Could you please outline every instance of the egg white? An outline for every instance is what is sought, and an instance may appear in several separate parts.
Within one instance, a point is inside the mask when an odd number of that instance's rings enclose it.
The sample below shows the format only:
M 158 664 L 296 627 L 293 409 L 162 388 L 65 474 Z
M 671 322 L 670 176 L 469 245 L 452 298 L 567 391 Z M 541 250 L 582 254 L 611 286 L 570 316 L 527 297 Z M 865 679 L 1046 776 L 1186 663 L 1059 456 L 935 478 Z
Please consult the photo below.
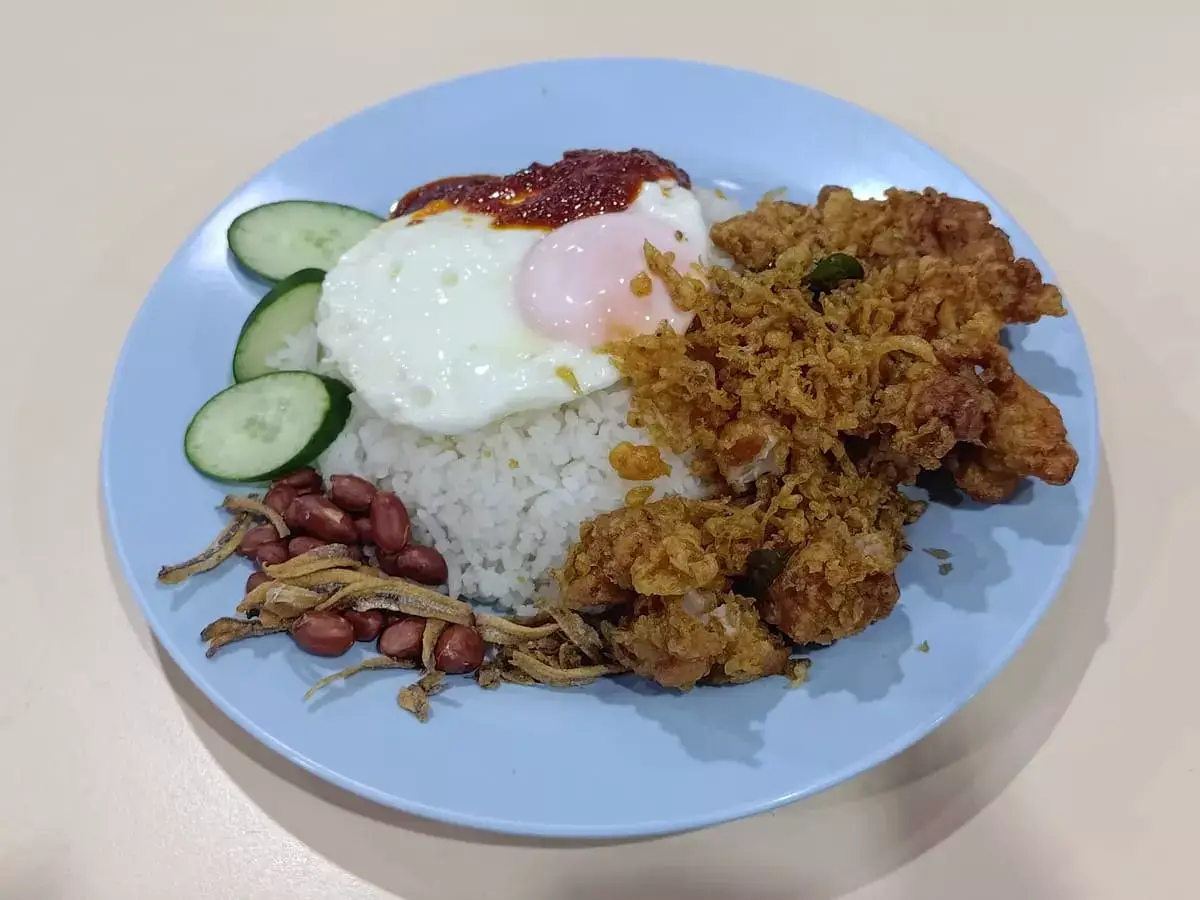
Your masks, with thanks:
M 517 307 L 512 283 L 523 257 L 547 232 L 533 229 L 491 227 L 490 217 L 451 209 L 413 223 L 409 215 L 382 224 L 348 252 L 326 276 L 317 314 L 318 337 L 327 357 L 353 385 L 359 398 L 381 418 L 437 434 L 453 435 L 480 428 L 511 413 L 561 405 L 579 396 L 563 373 L 568 369 L 583 394 L 615 385 L 620 376 L 607 356 L 572 344 L 550 340 L 529 329 Z M 708 247 L 707 229 L 696 196 L 671 181 L 645 184 L 630 209 L 663 218 L 700 246 Z

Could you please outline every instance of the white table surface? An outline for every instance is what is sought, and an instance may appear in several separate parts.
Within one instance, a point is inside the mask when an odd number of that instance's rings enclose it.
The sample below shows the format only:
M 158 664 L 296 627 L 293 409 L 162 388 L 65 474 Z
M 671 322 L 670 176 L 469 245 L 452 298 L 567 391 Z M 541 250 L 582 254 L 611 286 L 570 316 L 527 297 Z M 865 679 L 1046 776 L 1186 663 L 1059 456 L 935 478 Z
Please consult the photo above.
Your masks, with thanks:
M 1108 4 L 1043 0 L 999 3 L 746 0 L 726 5 L 642 0 L 416 3 L 220 0 L 191 4 L 131 0 L 12 2 L 0 31 L 0 254 L 5 270 L 0 443 L 6 502 L 0 520 L 5 649 L 0 669 L 0 898 L 407 898 L 782 900 L 949 898 L 1169 898 L 1195 896 L 1200 711 L 1194 676 L 1200 621 L 1197 581 L 1200 301 L 1193 287 L 1200 203 L 1200 11 L 1179 1 Z M 368 104 L 447 76 L 533 58 L 603 54 L 692 57 L 760 69 L 823 89 L 889 116 L 957 160 L 1009 208 L 1051 260 L 1088 337 L 1101 396 L 1104 451 L 1094 516 L 1067 588 L 1016 661 L 957 717 L 895 761 L 813 800 L 730 826 L 640 844 L 556 846 L 468 834 L 379 809 L 317 782 L 258 746 L 204 701 L 156 648 L 105 547 L 98 490 L 99 433 L 108 379 L 126 328 L 154 277 L 192 227 L 235 185 L 300 139 Z

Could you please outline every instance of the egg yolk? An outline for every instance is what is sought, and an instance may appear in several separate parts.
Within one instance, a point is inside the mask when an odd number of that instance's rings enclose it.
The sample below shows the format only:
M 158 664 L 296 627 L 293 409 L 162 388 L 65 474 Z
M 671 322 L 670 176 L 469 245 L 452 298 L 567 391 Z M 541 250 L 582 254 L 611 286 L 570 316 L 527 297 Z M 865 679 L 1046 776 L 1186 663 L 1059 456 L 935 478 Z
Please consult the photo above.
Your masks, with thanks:
M 662 281 L 648 275 L 643 248 L 646 240 L 662 252 L 675 252 L 675 269 L 686 274 L 699 259 L 700 249 L 665 220 L 631 210 L 575 220 L 549 232 L 526 253 L 514 283 L 519 311 L 528 326 L 548 338 L 591 349 L 633 333 L 652 333 L 664 319 L 677 331 L 685 330 L 692 316 L 675 308 Z

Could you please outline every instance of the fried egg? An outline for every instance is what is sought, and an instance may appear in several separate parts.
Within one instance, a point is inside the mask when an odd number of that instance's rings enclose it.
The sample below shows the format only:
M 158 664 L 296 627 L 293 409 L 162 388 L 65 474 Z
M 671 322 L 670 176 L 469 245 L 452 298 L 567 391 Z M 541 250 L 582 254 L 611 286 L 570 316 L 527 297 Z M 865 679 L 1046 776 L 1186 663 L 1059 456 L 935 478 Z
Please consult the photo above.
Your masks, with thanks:
M 674 307 L 663 284 L 646 273 L 644 241 L 676 254 L 675 268 L 686 272 L 710 253 L 706 226 L 697 197 L 674 181 L 644 182 L 636 198 L 624 210 L 578 219 L 556 228 L 497 227 L 489 215 L 451 207 L 401 216 L 384 223 L 346 253 L 325 278 L 317 318 L 318 337 L 326 356 L 354 386 L 358 398 L 382 418 L 431 433 L 453 435 L 480 428 L 511 413 L 553 407 L 615 384 L 620 376 L 600 347 L 614 338 L 655 330 L 663 320 L 683 332 L 691 318 Z

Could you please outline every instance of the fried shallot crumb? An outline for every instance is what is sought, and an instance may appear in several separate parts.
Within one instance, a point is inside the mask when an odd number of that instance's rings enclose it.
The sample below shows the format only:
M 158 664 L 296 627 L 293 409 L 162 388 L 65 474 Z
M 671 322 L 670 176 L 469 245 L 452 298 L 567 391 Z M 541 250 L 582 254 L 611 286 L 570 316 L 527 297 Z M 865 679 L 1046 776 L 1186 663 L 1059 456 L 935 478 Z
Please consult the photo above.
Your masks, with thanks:
M 633 294 L 638 297 L 647 297 L 651 294 L 653 287 L 650 275 L 644 270 L 630 280 L 630 288 Z
M 663 461 L 659 447 L 652 445 L 635 445 L 624 440 L 610 451 L 609 462 L 615 472 L 623 479 L 633 481 L 649 481 L 671 473 L 671 466 Z
M 654 492 L 654 487 L 647 485 L 644 485 L 632 488 L 626 493 L 624 500 L 626 506 L 635 507 L 643 505 L 650 499 Z

